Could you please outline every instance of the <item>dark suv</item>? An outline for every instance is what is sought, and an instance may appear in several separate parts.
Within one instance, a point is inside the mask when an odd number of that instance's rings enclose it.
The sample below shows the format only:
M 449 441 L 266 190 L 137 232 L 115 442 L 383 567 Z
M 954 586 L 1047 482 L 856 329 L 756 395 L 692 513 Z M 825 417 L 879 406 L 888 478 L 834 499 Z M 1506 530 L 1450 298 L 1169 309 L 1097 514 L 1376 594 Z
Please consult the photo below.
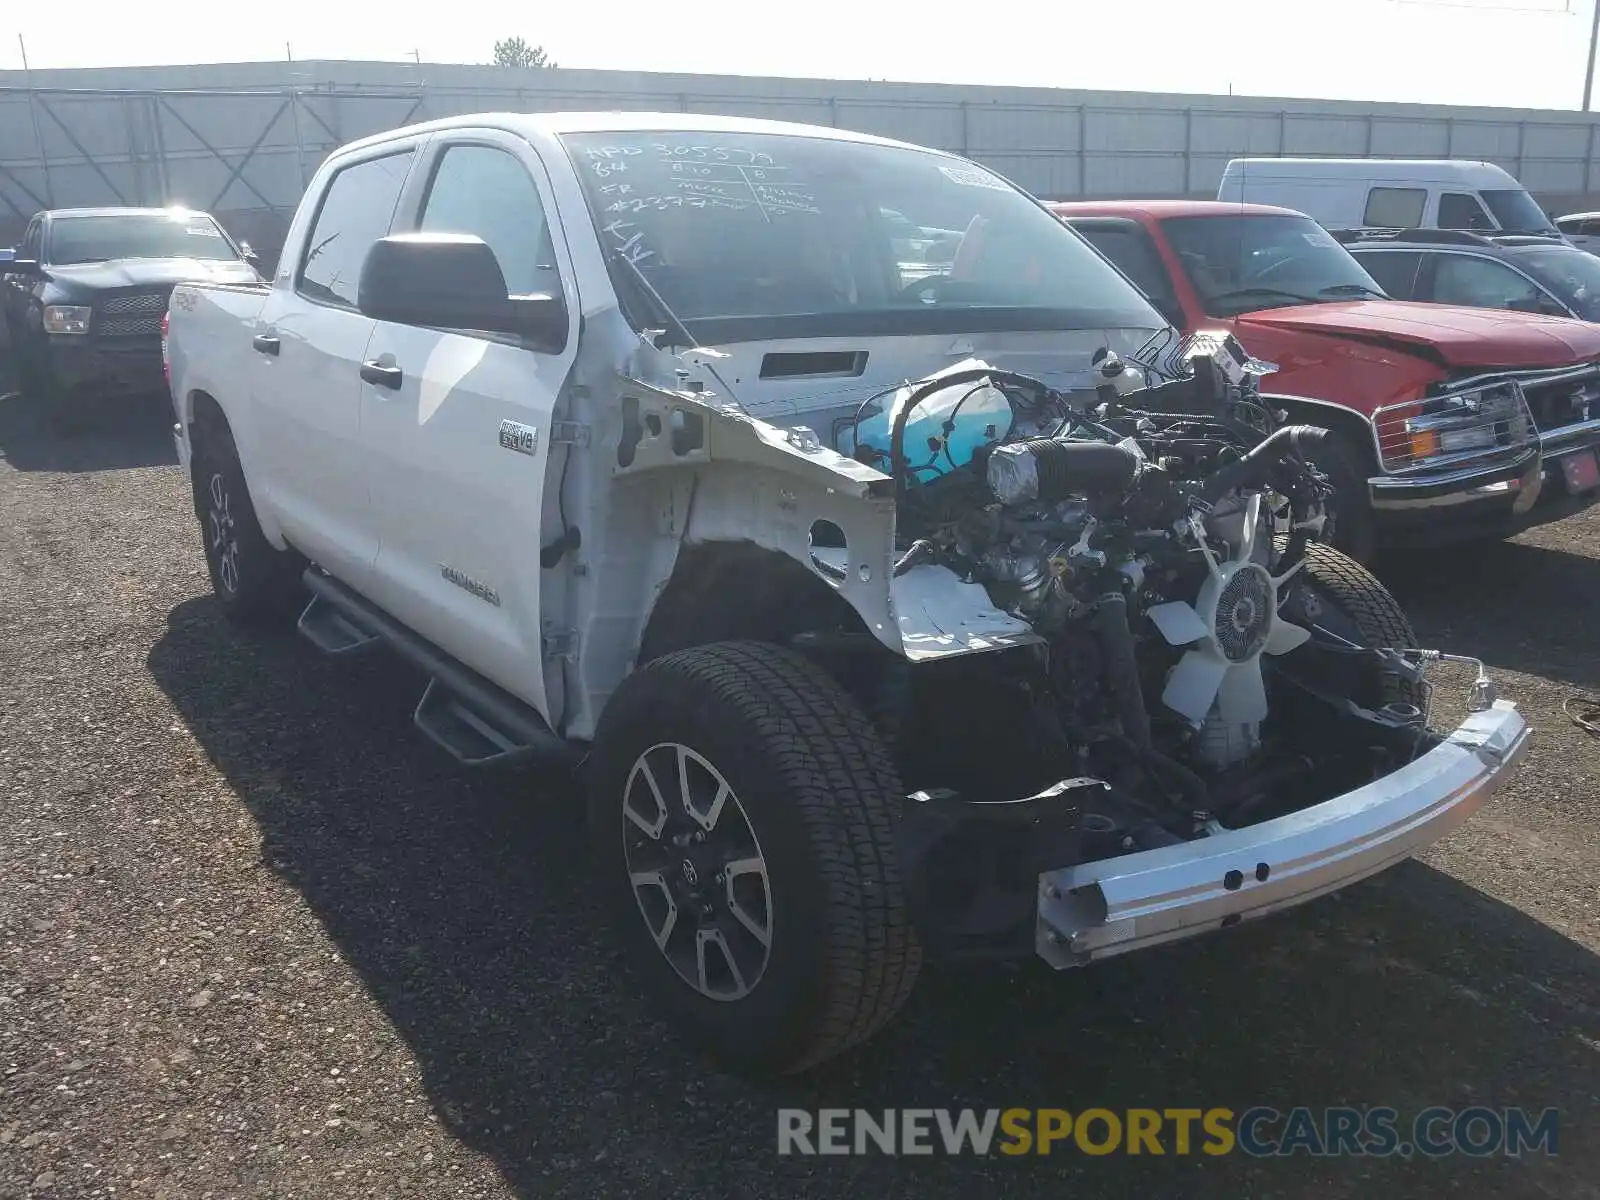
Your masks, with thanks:
M 1355 230 L 1335 234 L 1388 295 L 1396 299 L 1562 315 L 1600 322 L 1600 258 L 1552 236 L 1480 233 L 1466 230 L 1413 229 L 1398 231 Z

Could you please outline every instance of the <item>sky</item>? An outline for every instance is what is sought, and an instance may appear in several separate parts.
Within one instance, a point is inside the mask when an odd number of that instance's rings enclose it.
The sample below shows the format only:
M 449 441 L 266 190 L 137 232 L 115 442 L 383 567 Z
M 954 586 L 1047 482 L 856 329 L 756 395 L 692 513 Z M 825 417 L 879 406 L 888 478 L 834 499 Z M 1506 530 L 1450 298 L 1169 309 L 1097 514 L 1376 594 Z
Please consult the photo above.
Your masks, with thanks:
M 488 62 L 495 39 L 514 35 L 544 46 L 558 65 L 569 67 L 1038 86 L 1459 104 L 1579 110 L 1595 0 L 987 0 L 982 5 L 939 0 L 918 4 L 825 0 L 759 5 L 747 0 L 620 0 L 568 5 L 488 0 L 452 5 L 395 2 L 378 9 L 319 0 L 275 0 L 263 9 L 165 10 L 103 0 L 79 0 L 72 4 L 14 4 L 0 28 L 0 70 L 21 68 L 20 34 L 32 68 L 79 67 L 321 58 Z

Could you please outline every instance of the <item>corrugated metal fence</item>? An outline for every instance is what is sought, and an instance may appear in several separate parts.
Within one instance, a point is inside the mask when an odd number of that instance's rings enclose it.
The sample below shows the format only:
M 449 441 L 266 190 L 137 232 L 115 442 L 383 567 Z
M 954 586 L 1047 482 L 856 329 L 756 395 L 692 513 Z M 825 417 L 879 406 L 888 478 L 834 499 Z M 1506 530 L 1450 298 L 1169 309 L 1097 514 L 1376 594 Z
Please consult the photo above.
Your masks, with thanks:
M 565 70 L 511 71 L 489 67 L 348 63 L 299 63 L 32 73 L 0 72 L 0 245 L 12 240 L 33 210 L 60 205 L 185 203 L 217 212 L 236 233 L 272 253 L 306 181 L 327 151 L 351 139 L 416 120 L 488 110 L 620 109 L 716 112 L 846 127 L 951 150 L 981 161 L 1044 197 L 1211 195 L 1227 160 L 1240 154 L 1475 158 L 1499 162 L 1552 208 L 1586 207 L 1600 198 L 1594 119 L 1585 114 L 1171 95 Z

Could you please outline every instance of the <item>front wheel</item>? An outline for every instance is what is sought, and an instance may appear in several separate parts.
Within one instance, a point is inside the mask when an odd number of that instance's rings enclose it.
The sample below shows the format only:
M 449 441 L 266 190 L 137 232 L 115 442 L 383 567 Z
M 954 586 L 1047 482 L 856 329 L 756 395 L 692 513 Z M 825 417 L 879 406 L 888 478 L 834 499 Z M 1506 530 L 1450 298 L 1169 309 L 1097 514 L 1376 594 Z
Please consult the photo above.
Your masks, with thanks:
M 1288 585 L 1280 611 L 1286 619 L 1309 628 L 1320 627 L 1344 642 L 1371 649 L 1415 650 L 1417 637 L 1400 604 L 1384 584 L 1366 568 L 1338 549 L 1314 542 L 1306 547 L 1305 566 Z M 1325 654 L 1324 674 L 1331 673 L 1334 691 L 1374 710 L 1396 703 L 1426 708 L 1424 688 L 1370 656 Z M 1316 652 L 1309 645 L 1300 654 Z
M 39 347 L 29 344 L 25 335 L 12 334 L 12 342 L 14 349 L 19 391 L 24 401 L 36 410 L 53 433 L 65 436 L 81 433 L 89 424 L 86 398 L 63 386 L 45 352 Z
M 588 824 L 602 884 L 634 966 L 652 999 L 686 1038 L 713 1058 L 737 1069 L 790 1073 L 806 1069 L 867 1039 L 884 1026 L 909 996 L 922 956 L 908 919 L 892 838 L 900 781 L 887 753 L 859 707 L 823 669 L 792 651 L 766 643 L 726 642 L 684 650 L 656 660 L 627 676 L 604 710 L 591 758 Z

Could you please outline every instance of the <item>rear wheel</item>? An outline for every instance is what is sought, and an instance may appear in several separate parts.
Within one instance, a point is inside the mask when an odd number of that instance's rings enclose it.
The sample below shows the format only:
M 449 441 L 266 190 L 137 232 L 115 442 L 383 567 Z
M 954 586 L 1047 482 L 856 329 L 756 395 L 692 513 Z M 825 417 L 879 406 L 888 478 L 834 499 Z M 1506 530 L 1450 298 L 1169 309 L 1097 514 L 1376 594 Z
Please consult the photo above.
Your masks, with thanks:
M 922 953 L 911 929 L 896 865 L 892 826 L 901 790 L 895 768 L 859 706 L 816 664 L 789 650 L 766 643 L 727 642 L 683 650 L 653 661 L 625 679 L 604 710 L 594 744 L 588 810 L 590 833 L 604 889 L 637 975 L 666 1017 L 699 1049 L 736 1069 L 797 1072 L 838 1054 L 874 1035 L 904 1003 L 918 974 Z
M 227 618 L 240 624 L 287 622 L 304 605 L 305 599 L 301 576 L 305 565 L 293 551 L 279 551 L 268 542 L 259 525 L 228 427 L 217 420 L 199 429 L 192 469 L 195 510 L 202 530 L 204 551 L 215 597 Z

